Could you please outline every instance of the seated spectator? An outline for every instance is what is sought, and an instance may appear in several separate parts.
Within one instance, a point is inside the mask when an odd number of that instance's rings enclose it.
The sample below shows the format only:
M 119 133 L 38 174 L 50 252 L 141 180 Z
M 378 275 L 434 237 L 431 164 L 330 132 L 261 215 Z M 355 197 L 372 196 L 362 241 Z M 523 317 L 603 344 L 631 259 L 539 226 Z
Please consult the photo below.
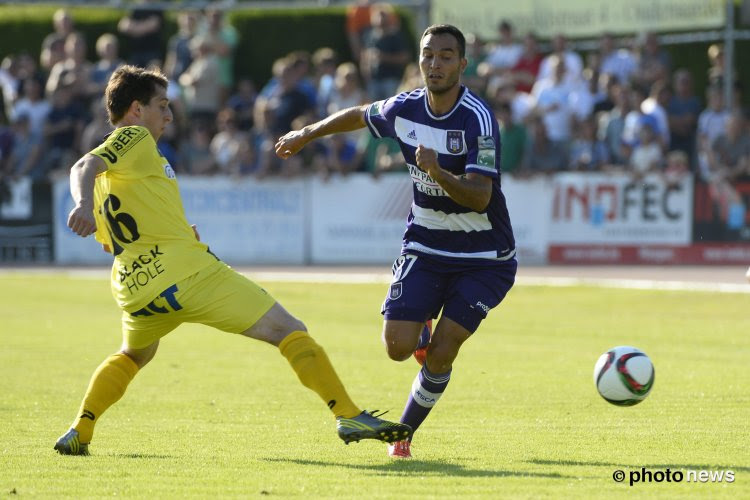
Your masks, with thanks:
M 403 77 L 398 89 L 397 90 L 398 93 L 411 91 L 424 86 L 424 83 L 418 63 L 411 63 L 405 68 Z
M 630 163 L 631 171 L 637 179 L 650 172 L 661 171 L 661 165 L 664 158 L 663 150 L 658 138 L 656 130 L 657 125 L 653 117 L 645 114 L 639 132 L 639 139 L 632 151 L 630 158 Z
M 568 167 L 568 149 L 563 142 L 549 140 L 543 119 L 537 115 L 533 115 L 530 119 L 529 124 L 529 134 L 524 153 L 521 172 L 519 172 L 522 176 L 540 174 L 550 174 L 566 170 Z
M 480 75 L 479 69 L 482 62 L 486 56 L 484 49 L 484 43 L 480 37 L 472 32 L 465 35 L 467 64 L 462 76 L 462 83 L 479 95 L 483 95 L 486 85 L 487 78 Z M 404 79 L 405 78 L 410 66 L 416 66 L 418 76 L 421 78 L 418 65 L 410 63 L 405 71 Z
M 239 174 L 239 154 L 242 143 L 249 142 L 249 138 L 237 126 L 236 116 L 233 110 L 229 109 L 223 109 L 218 115 L 216 120 L 218 133 L 211 139 L 210 149 L 216 160 L 220 173 L 229 174 Z
M 337 67 L 335 75 L 334 84 L 326 111 L 326 116 L 347 108 L 363 104 L 368 100 L 365 92 L 361 85 L 359 76 L 356 66 L 352 63 L 342 63 Z
M 320 174 L 325 181 L 335 174 L 344 175 L 354 172 L 358 168 L 357 147 L 356 141 L 350 136 L 343 134 L 333 134 L 316 143 L 315 152 L 311 163 L 314 170 Z
M 652 85 L 650 94 L 641 104 L 641 110 L 643 114 L 653 116 L 657 122 L 653 129 L 657 136 L 663 151 L 667 151 L 671 140 L 667 107 L 672 95 L 672 88 L 666 80 L 659 80 Z
M 162 33 L 164 29 L 164 15 L 161 10 L 149 5 L 157 0 L 139 0 L 137 6 L 126 16 L 121 19 L 118 24 L 118 30 L 125 38 L 125 45 L 129 50 L 130 55 L 127 61 L 131 64 L 147 68 L 153 60 L 163 60 L 163 46 Z
M 313 85 L 315 86 L 317 95 L 316 104 L 316 112 L 319 117 L 327 116 L 326 110 L 333 90 L 335 75 L 338 62 L 338 57 L 335 51 L 327 46 L 314 51 L 312 58 L 314 75 L 313 76 Z
M 598 80 L 597 91 L 595 94 L 595 100 L 592 114 L 597 115 L 602 112 L 607 112 L 612 110 L 615 106 L 614 94 L 620 85 L 617 77 L 607 73 L 600 73 Z
M 17 100 L 12 110 L 10 118 L 13 120 L 21 115 L 26 115 L 29 121 L 30 132 L 35 135 L 42 136 L 44 125 L 51 108 L 50 102 L 43 98 L 42 85 L 38 79 L 34 78 L 27 78 L 22 84 L 21 98 Z
M 189 175 L 202 176 L 214 175 L 219 172 L 218 166 L 213 153 L 210 148 L 211 138 L 211 132 L 209 128 L 203 125 L 197 125 L 190 128 L 190 133 L 188 138 L 181 143 L 179 153 L 181 160 L 181 164 L 182 172 Z
M 572 169 L 583 171 L 598 171 L 609 162 L 606 146 L 603 141 L 598 140 L 596 136 L 596 129 L 593 117 L 578 122 L 570 149 L 570 155 L 569 164 Z
M 234 111 L 237 121 L 238 128 L 243 131 L 249 131 L 253 126 L 253 110 L 257 94 L 254 83 L 249 79 L 244 78 L 237 81 L 235 94 L 234 92 L 227 101 L 226 107 Z
M 678 151 L 672 151 L 667 154 L 665 166 L 663 174 L 666 183 L 670 185 L 678 184 L 684 177 L 690 173 L 690 166 L 688 156 L 685 152 L 677 150 Z
M 101 96 L 98 100 L 94 100 L 90 106 L 90 113 L 91 118 L 85 126 L 82 133 L 81 140 L 81 152 L 87 152 L 93 150 L 101 144 L 105 138 L 114 128 L 109 121 L 106 103 L 103 102 L 105 98 Z

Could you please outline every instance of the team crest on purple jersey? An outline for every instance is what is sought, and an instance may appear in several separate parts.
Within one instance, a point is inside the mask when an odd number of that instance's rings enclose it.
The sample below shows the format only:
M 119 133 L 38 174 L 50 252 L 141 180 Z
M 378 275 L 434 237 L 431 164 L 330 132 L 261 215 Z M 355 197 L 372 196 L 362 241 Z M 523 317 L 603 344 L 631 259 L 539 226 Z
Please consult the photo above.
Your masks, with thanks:
M 391 283 L 389 294 L 389 298 L 392 300 L 395 300 L 401 297 L 402 293 L 402 284 L 401 282 Z
M 463 149 L 462 138 L 462 131 L 458 130 L 446 130 L 446 149 L 451 153 L 456 154 L 461 153 Z

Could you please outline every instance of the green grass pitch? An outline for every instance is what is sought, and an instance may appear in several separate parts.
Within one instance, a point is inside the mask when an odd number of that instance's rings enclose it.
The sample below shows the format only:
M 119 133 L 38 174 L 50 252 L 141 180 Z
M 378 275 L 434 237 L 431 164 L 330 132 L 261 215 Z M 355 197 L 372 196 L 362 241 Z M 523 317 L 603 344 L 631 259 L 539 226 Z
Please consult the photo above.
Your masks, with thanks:
M 88 457 L 60 457 L 51 450 L 55 439 L 69 427 L 94 367 L 119 347 L 119 315 L 103 276 L 85 277 L 62 273 L 6 273 L 0 275 L 0 376 L 1 398 L 0 497 L 144 497 L 455 498 L 601 498 L 750 497 L 750 308 L 747 294 L 517 286 L 460 352 L 449 388 L 415 438 L 412 461 L 389 460 L 384 444 L 367 441 L 346 446 L 337 438 L 333 419 L 317 396 L 300 385 L 280 353 L 269 345 L 195 325 L 184 325 L 163 339 L 158 356 L 134 380 L 124 398 L 101 419 Z M 368 409 L 387 409 L 397 419 L 418 368 L 413 359 L 399 364 L 388 359 L 381 344 L 379 307 L 387 287 L 383 284 L 326 284 L 263 282 L 264 286 L 291 312 L 305 321 L 311 333 L 326 349 L 355 402 Z M 598 396 L 592 382 L 593 365 L 602 351 L 619 344 L 634 345 L 649 354 L 656 367 L 655 387 L 646 401 L 630 409 L 611 406 Z M 735 482 L 655 482 L 629 485 L 629 474 L 644 467 L 652 471 L 733 470 Z M 627 474 L 624 483 L 613 482 L 612 475 L 618 468 Z

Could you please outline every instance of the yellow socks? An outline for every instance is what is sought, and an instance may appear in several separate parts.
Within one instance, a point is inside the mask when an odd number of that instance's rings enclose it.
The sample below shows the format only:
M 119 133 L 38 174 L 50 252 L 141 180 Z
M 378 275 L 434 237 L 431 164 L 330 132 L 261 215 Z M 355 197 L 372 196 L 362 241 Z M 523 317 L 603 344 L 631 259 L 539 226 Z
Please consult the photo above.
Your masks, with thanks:
M 323 349 L 305 331 L 295 331 L 283 339 L 279 346 L 280 352 L 288 361 L 298 376 L 303 385 L 317 393 L 327 404 L 336 417 L 351 418 L 361 413 L 360 409 L 352 402 Z
M 95 425 L 102 413 L 121 398 L 130 382 L 137 373 L 139 368 L 133 360 L 123 353 L 119 353 L 109 356 L 97 369 L 93 375 L 79 411 L 79 415 L 72 426 L 79 432 L 79 439 L 81 443 L 90 443 Z

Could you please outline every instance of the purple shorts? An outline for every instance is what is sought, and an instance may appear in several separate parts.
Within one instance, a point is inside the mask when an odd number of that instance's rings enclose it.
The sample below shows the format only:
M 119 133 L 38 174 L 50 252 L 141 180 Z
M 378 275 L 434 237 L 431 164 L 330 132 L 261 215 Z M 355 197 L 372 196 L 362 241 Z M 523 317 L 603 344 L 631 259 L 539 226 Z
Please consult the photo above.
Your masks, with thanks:
M 422 322 L 432 318 L 437 318 L 442 308 L 442 315 L 454 321 L 473 333 L 490 310 L 497 306 L 503 299 L 514 283 L 517 266 L 516 258 L 500 262 L 450 262 L 422 254 L 407 253 L 398 257 L 393 266 L 393 278 L 381 311 L 386 320 L 400 320 Z

